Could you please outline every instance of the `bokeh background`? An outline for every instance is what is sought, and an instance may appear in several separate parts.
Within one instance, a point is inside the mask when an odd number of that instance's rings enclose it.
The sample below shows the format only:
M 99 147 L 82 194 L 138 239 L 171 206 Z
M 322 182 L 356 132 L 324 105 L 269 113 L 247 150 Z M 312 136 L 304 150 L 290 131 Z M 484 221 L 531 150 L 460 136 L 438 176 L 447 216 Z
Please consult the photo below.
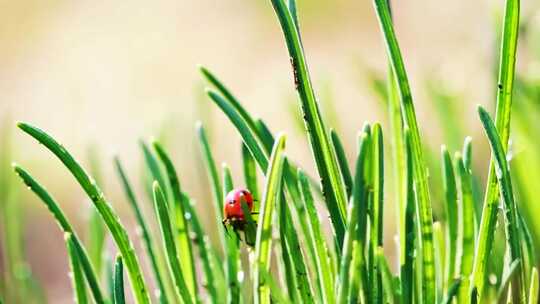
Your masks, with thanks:
M 217 161 L 231 164 L 237 183 L 241 185 L 240 140 L 233 127 L 204 94 L 205 85 L 197 67 L 201 63 L 216 73 L 255 116 L 263 117 L 275 132 L 282 131 L 289 135 L 288 154 L 303 164 L 309 173 L 316 174 L 304 131 L 299 122 L 298 107 L 287 53 L 278 24 L 269 1 L 236 0 L 160 1 L 22 1 L 2 1 L 0 12 L 0 149 L 3 154 L 0 175 L 6 181 L 13 175 L 8 164 L 13 160 L 27 167 L 55 196 L 84 236 L 91 206 L 80 189 L 59 162 L 32 140 L 15 130 L 15 121 L 22 120 L 41 127 L 55 136 L 88 167 L 97 168 L 105 192 L 128 225 L 134 222 L 112 168 L 112 157 L 117 154 L 127 167 L 131 178 L 142 189 L 142 156 L 138 141 L 159 137 L 172 153 L 184 188 L 197 200 L 202 211 L 209 202 L 210 195 L 195 140 L 194 124 L 199 120 L 207 126 Z M 475 143 L 475 164 L 482 182 L 490 156 L 476 114 L 476 105 L 480 103 L 493 110 L 498 38 L 497 33 L 503 1 L 430 1 L 395 1 L 393 9 L 397 31 L 412 85 L 422 133 L 428 146 L 437 152 L 442 143 L 447 143 L 451 151 L 459 149 L 463 136 L 471 135 Z M 385 106 L 374 89 L 375 80 L 384 79 L 386 57 L 371 1 L 336 0 L 300 1 L 299 10 L 304 44 L 316 89 L 329 124 L 341 134 L 351 161 L 355 152 L 355 135 L 365 121 L 380 121 L 386 126 Z M 47 298 L 55 303 L 70 302 L 72 297 L 63 237 L 45 208 L 17 180 L 0 187 L 2 210 L 13 209 L 18 217 L 2 218 L 0 252 L 3 262 L 11 254 L 24 256 L 28 263 L 19 265 L 30 270 L 42 286 Z M 522 17 L 529 26 L 522 36 L 532 43 L 540 41 L 540 16 L 537 1 L 523 0 Z M 540 49 L 520 47 L 519 70 L 526 75 L 538 75 L 539 65 L 534 59 Z M 386 246 L 392 252 L 394 228 L 392 183 L 387 181 Z M 6 229 L 20 236 L 14 249 L 7 250 Z M 452 110 L 457 118 L 440 125 L 441 114 Z M 435 165 L 429 173 L 433 180 L 441 177 Z M 7 274 L 9 266 L 1 262 L 0 273 Z M 204 222 L 212 229 L 213 221 L 209 213 Z M 435 189 L 435 209 L 442 205 Z M 4 282 L 2 288 L 8 291 L 15 283 Z

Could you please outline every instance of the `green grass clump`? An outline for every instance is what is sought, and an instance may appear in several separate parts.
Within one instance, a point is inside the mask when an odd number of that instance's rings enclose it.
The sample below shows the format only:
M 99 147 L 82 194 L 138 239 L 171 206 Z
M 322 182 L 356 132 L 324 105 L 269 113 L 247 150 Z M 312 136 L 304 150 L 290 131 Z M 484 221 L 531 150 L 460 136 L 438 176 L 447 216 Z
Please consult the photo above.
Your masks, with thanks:
M 154 298 L 161 303 L 489 303 L 497 302 L 538 303 L 537 247 L 540 239 L 540 226 L 531 220 L 538 208 L 531 203 L 539 196 L 534 193 L 540 178 L 526 178 L 526 166 L 509 150 L 511 108 L 514 96 L 520 100 L 517 112 L 517 132 L 534 152 L 540 151 L 539 144 L 525 134 L 540 114 L 540 87 L 525 76 L 514 82 L 520 2 L 516 0 L 506 0 L 501 42 L 495 121 L 482 106 L 478 112 L 492 155 L 483 205 L 479 197 L 479 175 L 472 159 L 472 138 L 466 137 L 462 148 L 455 147 L 458 132 L 446 126 L 445 130 L 452 133 L 450 146 L 441 149 L 441 181 L 431 183 L 428 177 L 435 153 L 422 136 L 403 58 L 387 0 L 373 0 L 388 57 L 388 81 L 378 80 L 376 86 L 387 107 L 390 131 L 384 132 L 380 123 L 366 123 L 358 135 L 354 166 L 350 168 L 341 136 L 324 121 L 309 71 L 300 33 L 300 26 L 295 1 L 270 0 L 282 29 L 292 66 L 292 76 L 318 175 L 312 179 L 296 161 L 286 156 L 285 134 L 275 135 L 264 121 L 254 117 L 215 74 L 203 66 L 199 70 L 212 87 L 206 90 L 209 99 L 219 107 L 236 129 L 242 141 L 240 148 L 244 184 L 256 198 L 254 212 L 242 201 L 245 220 L 242 232 L 224 222 L 223 206 L 226 195 L 235 187 L 233 169 L 224 163 L 220 173 L 204 126 L 198 122 L 196 132 L 210 187 L 211 202 L 203 202 L 206 216 L 211 209 L 217 231 L 211 232 L 202 223 L 201 216 L 187 190 L 182 187 L 181 178 L 168 152 L 160 142 L 140 143 L 145 163 L 146 188 L 153 202 L 153 213 L 146 214 L 119 159 L 114 158 L 114 165 L 129 205 L 135 216 L 144 250 L 135 253 L 132 238 L 96 182 L 64 147 L 46 132 L 27 123 L 18 123 L 19 128 L 42 144 L 64 164 L 90 198 L 94 208 L 93 224 L 109 230 L 91 230 L 95 242 L 83 243 L 56 201 L 29 173 L 18 165 L 12 165 L 18 176 L 45 204 L 65 235 L 75 301 L 89 303 L 88 290 L 95 303 L 150 303 Z M 393 198 L 396 204 L 397 250 L 384 244 L 385 228 L 384 221 L 388 203 Z M 118 249 L 116 260 L 107 262 L 103 243 L 109 233 Z M 388 192 L 385 171 L 393 172 L 394 193 Z M 149 277 L 143 277 L 141 262 L 143 254 L 149 261 Z M 523 153 L 530 165 L 540 164 L 540 158 L 531 153 Z M 124 294 L 124 266 L 129 279 L 131 294 Z M 385 143 L 390 143 L 391 162 L 385 161 Z M 152 298 L 148 284 L 151 279 L 158 290 Z M 395 270 L 389 252 L 395 250 L 398 257 Z M 433 95 L 448 97 L 430 86 Z M 110 288 L 102 289 L 104 276 Z M 211 233 L 217 236 L 217 243 L 211 242 Z M 158 231 L 152 230 L 152 222 L 157 222 Z M 442 121 L 460 121 L 455 116 Z M 328 223 L 320 213 L 329 215 Z

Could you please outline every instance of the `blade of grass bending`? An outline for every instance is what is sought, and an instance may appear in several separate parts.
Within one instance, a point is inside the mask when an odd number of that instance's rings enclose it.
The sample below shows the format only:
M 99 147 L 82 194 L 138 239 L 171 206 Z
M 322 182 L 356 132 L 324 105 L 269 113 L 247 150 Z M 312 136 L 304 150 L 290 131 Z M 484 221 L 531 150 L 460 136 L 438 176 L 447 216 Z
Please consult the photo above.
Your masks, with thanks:
M 344 219 L 346 215 L 346 210 L 347 200 L 344 182 L 340 174 L 339 166 L 334 148 L 331 143 L 328 131 L 322 119 L 320 111 L 311 82 L 303 50 L 300 39 L 300 35 L 289 10 L 283 0 L 272 0 L 272 4 L 281 25 L 284 35 L 291 60 L 296 88 L 299 95 L 311 145 L 317 167 L 322 183 L 323 191 L 328 210 L 330 211 L 332 224 L 337 238 L 337 243 L 341 246 L 344 237 L 345 227 Z
M 168 154 L 158 141 L 153 141 L 152 145 L 166 172 L 174 201 L 173 209 L 174 211 L 173 216 L 176 234 L 179 257 L 181 265 L 181 269 L 187 285 L 192 297 L 196 297 L 198 293 L 197 290 L 197 276 L 190 237 L 190 231 L 187 222 L 184 205 L 188 203 L 182 199 L 180 183 L 177 174 L 176 170 Z
M 268 161 L 265 154 L 262 149 L 253 133 L 250 130 L 245 121 L 235 108 L 230 105 L 225 99 L 215 92 L 211 90 L 207 90 L 207 94 L 226 115 L 235 126 L 239 132 L 244 142 L 259 165 L 264 172 L 268 165 Z
M 510 131 L 510 121 L 516 57 L 519 26 L 520 4 L 520 0 L 506 0 L 505 8 L 504 23 L 502 33 L 502 44 L 500 50 L 500 54 L 498 84 L 496 114 L 496 126 L 499 133 L 503 150 L 507 150 Z M 496 227 L 497 217 L 498 211 L 499 195 L 493 155 L 490 166 L 479 231 L 473 270 L 473 280 L 471 284 L 471 290 L 475 288 L 480 299 L 482 297 L 486 275 L 487 262 L 492 248 L 494 232 Z
M 237 231 L 228 231 L 226 238 L 227 259 L 226 262 L 226 275 L 228 291 L 227 303 L 239 303 L 241 298 L 241 287 L 238 278 L 238 273 L 242 271 L 240 257 L 240 240 Z M 223 201 L 225 202 L 226 195 L 233 190 L 234 186 L 232 175 L 230 168 L 227 164 L 222 164 L 223 188 L 223 195 L 224 193 Z
M 384 303 L 391 304 L 396 302 L 396 295 L 397 291 L 394 285 L 393 276 L 391 272 L 382 247 L 378 247 L 377 250 L 376 259 L 381 276 L 382 284 L 384 291 Z M 381 302 L 383 299 L 381 296 Z
M 191 295 L 185 281 L 181 267 L 169 216 L 166 198 L 159 184 L 156 180 L 153 185 L 154 203 L 162 237 L 164 249 L 166 253 L 166 257 L 169 271 L 175 284 L 177 295 L 181 298 L 184 303 L 192 303 L 196 302 L 195 297 Z
M 442 146 L 441 150 L 443 183 L 446 201 L 445 207 L 446 223 L 447 228 L 446 231 L 446 245 L 447 251 L 445 263 L 445 268 L 444 285 L 446 290 L 453 281 L 456 272 L 455 268 L 457 259 L 456 257 L 458 236 L 458 209 L 456 179 L 450 154 L 445 146 Z
M 84 304 L 88 302 L 87 298 L 85 285 L 82 271 L 80 263 L 79 258 L 77 247 L 74 243 L 73 236 L 71 233 L 66 233 L 64 237 L 66 244 L 69 258 L 70 262 L 70 275 L 72 282 L 72 286 L 75 293 L 75 297 L 76 303 L 80 304 Z
M 105 226 L 98 212 L 94 207 L 90 211 L 90 215 L 88 223 L 88 252 L 90 256 L 98 277 L 102 277 L 105 264 L 104 261 L 104 250 L 106 234 Z M 89 172 L 94 178 L 97 185 L 101 187 L 102 176 L 100 166 L 98 154 L 94 145 L 89 150 Z
M 301 190 L 304 207 L 307 213 L 309 221 L 309 237 L 315 245 L 315 251 L 316 267 L 318 274 L 323 303 L 334 303 L 334 285 L 329 257 L 328 254 L 328 248 L 323 234 L 321 225 L 314 202 L 308 179 L 301 169 L 298 169 L 298 179 L 299 187 Z
M 222 227 L 223 197 L 221 182 L 208 140 L 202 123 L 197 122 L 196 126 L 196 130 L 200 145 L 201 151 L 213 194 L 213 200 L 215 219 L 215 224 L 218 230 L 222 231 L 218 233 L 224 254 L 226 251 L 226 231 L 220 227 Z
M 156 281 L 159 295 L 158 298 L 160 303 L 164 304 L 169 302 L 167 294 L 167 289 L 165 283 L 165 279 L 159 266 L 158 257 L 154 248 L 153 239 L 134 192 L 121 163 L 119 158 L 115 156 L 114 162 L 117 173 L 121 181 L 122 186 L 130 206 L 134 213 L 138 225 L 141 231 L 141 237 L 144 244 L 144 247 L 150 260 L 151 267 Z
M 376 258 L 377 248 L 383 245 L 383 204 L 384 182 L 384 166 L 383 143 L 383 136 L 380 124 L 375 123 L 372 128 L 371 153 L 372 160 L 371 161 L 370 173 L 373 190 L 372 195 L 372 205 L 369 209 L 370 221 L 370 248 L 373 259 L 370 265 L 370 293 L 372 303 L 377 303 L 381 301 L 383 293 L 380 268 Z
M 259 219 L 260 223 L 258 225 L 255 248 L 255 257 L 253 273 L 254 298 L 253 299 L 255 303 L 270 303 L 269 285 L 265 282 L 260 269 L 268 271 L 270 266 L 270 260 L 272 237 L 271 239 L 272 223 L 276 200 L 281 190 L 281 185 L 283 169 L 283 154 L 286 139 L 285 135 L 280 135 L 275 143 L 270 160 L 270 165 L 266 174 L 267 180 L 265 185 L 263 198 L 260 210 Z
M 20 122 L 18 126 L 21 130 L 28 134 L 41 143 L 60 159 L 65 166 L 73 175 L 79 183 L 100 213 L 116 243 L 125 261 L 128 270 L 132 288 L 138 303 L 146 303 L 150 302 L 148 291 L 141 269 L 139 262 L 129 238 L 126 230 L 118 217 L 106 199 L 102 191 L 69 152 L 51 137 L 41 130 L 28 124 Z
M 528 302 L 529 304 L 533 304 L 538 303 L 539 297 L 538 299 L 539 287 L 539 279 L 538 272 L 536 267 L 533 267 L 532 270 L 530 283 L 529 294 Z
M 117 255 L 115 260 L 114 275 L 114 304 L 124 304 L 125 302 L 124 288 L 123 267 L 123 263 L 121 255 Z
M 157 181 L 164 192 L 167 198 L 169 197 L 169 185 L 163 175 L 161 168 L 157 159 L 148 146 L 145 142 L 141 140 L 140 143 L 141 150 L 143 151 L 144 160 L 147 168 L 150 174 L 148 176 L 147 174 L 149 189 L 152 189 L 153 182 Z
M 258 201 L 260 198 L 259 189 L 257 179 L 256 163 L 245 144 L 242 144 L 242 149 L 241 147 L 243 164 L 243 169 L 245 184 L 247 188 L 251 193 L 254 199 L 254 200 Z
M 463 163 L 466 170 L 471 176 L 472 182 L 471 180 L 472 201 L 474 213 L 474 225 L 475 233 L 474 237 L 476 239 L 479 227 L 477 226 L 480 221 L 481 213 L 481 208 L 479 205 L 479 195 L 478 186 L 480 183 L 477 176 L 474 175 L 472 169 L 473 166 L 472 161 L 472 138 L 469 136 L 467 136 L 464 141 L 462 151 Z M 466 283 L 469 285 L 471 283 Z
M 352 199 L 348 209 L 347 226 L 343 245 L 339 271 L 337 297 L 337 303 L 346 303 L 349 292 L 349 277 L 352 270 L 351 267 L 351 263 L 353 256 L 353 240 L 362 241 L 357 233 L 357 230 L 361 230 L 360 216 L 365 214 L 360 209 L 365 207 L 366 202 L 363 198 L 367 187 L 365 177 L 363 173 L 366 164 L 369 160 L 367 159 L 368 151 L 371 147 L 368 135 L 364 133 L 361 137 L 360 141 L 360 145 L 356 167 L 356 173 Z
M 462 279 L 457 298 L 459 303 L 470 303 L 469 293 L 470 279 L 474 261 L 474 250 L 475 246 L 474 231 L 474 205 L 472 187 L 472 175 L 468 167 L 465 167 L 465 161 L 458 152 L 456 153 L 455 160 L 460 182 L 461 203 L 459 221 L 459 231 L 457 239 L 460 243 L 459 248 L 459 274 Z
M 510 251 L 510 256 L 512 261 L 518 260 L 523 261 L 519 225 L 519 221 L 517 213 L 517 206 L 515 202 L 509 167 L 499 133 L 489 115 L 482 107 L 478 107 L 479 115 L 490 143 L 495 162 L 496 175 L 504 208 L 505 226 L 507 241 Z M 518 274 L 512 282 L 512 295 L 514 303 L 522 303 L 519 301 L 525 301 L 526 295 L 525 284 L 523 262 L 521 262 L 518 270 Z
M 349 167 L 344 148 L 338 134 L 332 128 L 331 132 L 330 130 L 332 143 L 336 152 L 338 162 L 339 162 L 340 171 L 346 188 L 347 197 L 351 196 L 353 182 L 351 173 Z
M 452 284 L 449 285 L 445 298 L 442 300 L 441 304 L 451 304 L 454 298 L 455 298 L 462 283 L 462 280 L 458 278 L 453 280 Z M 459 302 L 459 299 L 457 303 L 463 303 L 465 302 Z M 467 302 L 465 303 L 470 303 L 471 302 Z
M 265 148 L 268 154 L 271 152 L 274 142 L 274 138 L 271 131 L 270 130 L 263 120 L 257 118 L 256 122 L 257 132 L 259 135 L 261 142 Z
M 41 200 L 47 207 L 64 233 L 70 233 L 73 240 L 73 242 L 79 253 L 79 261 L 93 296 L 96 303 L 105 303 L 104 297 L 99 285 L 99 281 L 88 254 L 82 243 L 77 235 L 73 230 L 71 225 L 56 201 L 50 195 L 44 187 L 43 187 L 28 173 L 22 168 L 15 164 L 13 166 L 15 172 L 22 180 L 24 184 L 30 188 Z
M 433 247 L 433 235 L 432 228 L 433 222 L 432 209 L 427 175 L 427 171 L 423 157 L 423 149 L 410 88 L 407 75 L 398 42 L 395 34 L 387 0 L 374 0 L 375 9 L 384 38 L 392 69 L 395 74 L 400 95 L 404 122 L 406 126 L 410 129 L 410 135 L 414 164 L 413 162 L 415 185 L 417 196 L 417 213 L 421 216 L 419 217 L 421 230 L 420 238 L 422 241 L 422 279 L 423 283 L 422 288 L 423 298 L 426 303 L 435 303 L 437 298 L 435 284 L 435 279 Z
M 182 193 L 186 202 L 185 206 L 185 210 L 190 216 L 188 222 L 195 236 L 194 238 L 194 242 L 198 247 L 198 251 L 205 277 L 205 280 L 203 285 L 208 291 L 212 303 L 219 303 L 220 299 L 224 299 L 226 297 L 224 272 L 220 263 L 214 263 L 212 256 L 214 255 L 212 246 L 211 246 L 210 241 L 201 224 L 192 202 L 190 198 L 186 194 Z

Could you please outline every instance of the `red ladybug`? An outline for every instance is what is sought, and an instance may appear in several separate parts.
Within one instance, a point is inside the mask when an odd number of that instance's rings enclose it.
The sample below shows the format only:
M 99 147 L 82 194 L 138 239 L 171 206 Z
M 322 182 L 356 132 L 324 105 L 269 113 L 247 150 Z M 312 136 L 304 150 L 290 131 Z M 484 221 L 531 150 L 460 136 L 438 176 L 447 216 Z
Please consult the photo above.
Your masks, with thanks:
M 250 213 L 253 209 L 253 196 L 248 190 L 244 189 L 234 189 L 228 193 L 225 199 L 224 208 L 224 221 L 239 221 L 241 222 L 245 220 L 243 209 L 241 204 L 242 200 L 246 203 Z

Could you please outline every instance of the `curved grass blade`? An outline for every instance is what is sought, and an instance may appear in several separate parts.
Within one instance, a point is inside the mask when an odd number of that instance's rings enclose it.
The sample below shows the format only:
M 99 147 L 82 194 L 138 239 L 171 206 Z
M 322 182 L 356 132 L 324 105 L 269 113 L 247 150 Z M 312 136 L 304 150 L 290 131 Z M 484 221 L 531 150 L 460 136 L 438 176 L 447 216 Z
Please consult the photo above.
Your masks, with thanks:
M 462 283 L 462 280 L 458 278 L 459 279 L 454 279 L 454 281 L 449 285 L 446 296 L 445 297 L 442 301 L 441 304 L 451 304 L 454 298 L 455 298 Z M 458 299 L 458 303 L 466 303 L 464 302 L 459 302 L 459 300 Z M 471 302 L 466 302 L 469 303 Z
M 353 182 L 351 173 L 349 167 L 344 148 L 342 143 L 336 131 L 332 129 L 330 132 L 331 136 L 332 143 L 336 152 L 338 162 L 339 162 L 340 171 L 346 188 L 347 197 L 351 196 Z
M 475 246 L 474 241 L 474 233 L 475 229 L 474 224 L 474 205 L 472 187 L 472 175 L 469 169 L 465 165 L 465 161 L 458 152 L 456 154 L 456 166 L 460 181 L 461 204 L 460 209 L 459 231 L 457 240 L 460 241 L 459 260 L 459 274 L 462 279 L 457 299 L 459 303 L 466 303 L 470 302 L 469 294 L 470 278 L 472 271 L 474 260 L 474 250 Z
M 317 270 L 323 303 L 334 303 L 334 285 L 328 251 L 327 245 L 324 238 L 320 221 L 318 217 L 317 210 L 315 206 L 308 179 L 304 173 L 299 168 L 298 173 L 298 179 L 299 187 L 301 190 L 304 208 L 307 212 L 309 223 L 309 237 L 315 245 L 315 252 L 316 268 Z
M 122 186 L 130 206 L 134 213 L 137 223 L 140 228 L 142 241 L 143 241 L 145 249 L 150 260 L 151 267 L 157 284 L 158 292 L 157 292 L 160 303 L 164 304 L 169 302 L 165 282 L 165 278 L 159 266 L 158 257 L 154 247 L 153 239 L 136 197 L 131 185 L 125 172 L 119 158 L 115 156 L 114 162 L 117 173 L 121 181 Z
M 83 275 L 80 263 L 79 258 L 77 247 L 74 243 L 73 236 L 71 233 L 67 233 L 64 235 L 66 244 L 69 258 L 70 262 L 70 275 L 72 282 L 73 289 L 75 294 L 76 303 L 81 304 L 88 303 Z
M 184 206 L 187 202 L 182 199 L 180 183 L 177 174 L 176 170 L 168 154 L 161 145 L 155 140 L 152 145 L 166 172 L 171 190 L 174 203 L 173 208 L 174 212 L 172 217 L 175 222 L 177 245 L 179 254 L 179 258 L 183 275 L 191 295 L 194 297 L 197 295 L 197 274 L 195 268 L 195 263 L 193 256 L 189 227 L 187 225 L 186 213 L 184 209 Z
M 215 218 L 215 224 L 218 230 L 222 225 L 222 221 L 223 199 L 224 195 L 222 190 L 221 181 L 219 177 L 218 172 L 212 153 L 203 125 L 198 121 L 196 125 L 196 130 L 198 137 L 204 162 L 213 194 L 213 198 Z M 220 240 L 223 252 L 226 252 L 226 239 L 225 231 L 222 229 L 222 233 L 218 233 Z
M 269 287 L 262 275 L 261 269 L 268 271 L 270 266 L 270 260 L 272 237 L 271 239 L 272 221 L 276 201 L 281 191 L 281 187 L 283 168 L 283 154 L 286 139 L 285 135 L 280 135 L 275 143 L 270 160 L 270 165 L 266 174 L 267 178 L 262 203 L 260 208 L 259 221 L 257 232 L 255 248 L 255 257 L 253 273 L 254 281 L 254 297 L 253 299 L 255 303 L 270 303 L 270 298 Z
M 509 247 L 511 262 L 516 260 L 523 261 L 519 225 L 519 221 L 517 213 L 517 206 L 515 202 L 509 167 L 500 136 L 495 126 L 488 113 L 482 107 L 478 107 L 479 115 L 490 143 L 495 162 L 495 170 L 497 179 L 504 208 L 505 226 L 507 241 Z M 524 283 L 525 281 L 523 267 L 521 262 L 519 266 L 518 273 L 512 281 L 512 295 L 514 303 L 522 303 L 519 301 L 525 301 L 526 293 Z
M 255 133 L 259 134 L 259 135 L 261 142 L 265 148 L 265 149 L 268 154 L 271 152 L 274 142 L 274 138 L 271 131 L 270 130 L 264 121 L 260 119 L 257 119 L 256 122 L 257 132 Z
M 443 183 L 444 187 L 446 202 L 445 206 L 446 224 L 447 227 L 446 232 L 446 245 L 447 251 L 445 263 L 445 269 L 444 284 L 446 290 L 451 283 L 452 283 L 455 276 L 456 270 L 455 270 L 457 258 L 456 258 L 458 235 L 458 209 L 456 179 L 450 154 L 445 146 L 442 146 L 441 150 Z
M 99 214 L 95 208 L 91 208 L 90 213 L 88 227 L 88 252 L 98 276 L 102 276 L 105 268 L 104 253 L 106 234 L 105 226 Z M 97 151 L 94 145 L 89 150 L 89 168 L 90 174 L 94 177 L 96 184 L 101 187 L 102 175 Z
M 127 233 L 120 220 L 106 199 L 102 191 L 69 152 L 51 137 L 41 130 L 28 124 L 20 122 L 18 127 L 41 143 L 57 156 L 76 179 L 92 201 L 99 212 L 111 233 L 123 257 L 127 267 L 133 291 L 136 299 L 138 303 L 149 303 L 150 299 L 140 265 Z
M 254 199 L 258 201 L 260 198 L 259 189 L 257 179 L 256 163 L 245 144 L 242 144 L 241 152 L 242 150 L 243 168 L 244 178 L 247 189 L 250 191 Z
M 529 294 L 528 303 L 531 304 L 538 303 L 539 297 L 538 299 L 539 289 L 539 281 L 538 272 L 536 267 L 533 267 L 532 270 L 530 283 Z
M 115 258 L 114 277 L 114 304 L 124 304 L 125 302 L 124 288 L 123 267 L 123 263 L 121 255 L 117 255 L 116 260 Z
M 523 257 L 524 261 L 523 265 L 523 269 L 532 271 L 532 269 L 535 265 L 536 257 L 536 253 L 531 232 L 523 216 L 519 210 L 517 210 L 517 216 L 518 214 L 520 232 L 523 237 L 522 239 L 523 243 Z M 530 279 L 525 275 L 525 279 L 529 279 L 524 282 L 528 287 L 531 284 Z
M 141 140 L 140 142 L 140 146 L 143 152 L 144 159 L 148 170 L 150 174 L 147 175 L 149 188 L 151 189 L 154 181 L 158 181 L 161 187 L 164 191 L 164 193 L 170 193 L 169 189 L 169 185 L 166 181 L 164 177 L 160 166 L 155 156 L 145 142 Z
M 389 7 L 387 0 L 374 0 L 375 8 L 385 42 L 392 69 L 396 78 L 400 96 L 404 122 L 410 131 L 410 137 L 413 156 L 414 161 L 413 166 L 417 197 L 417 212 L 419 216 L 421 231 L 420 237 L 422 245 L 422 290 L 423 298 L 426 303 L 434 303 L 437 298 L 435 283 L 435 276 L 433 235 L 432 228 L 433 222 L 432 209 L 427 176 L 427 171 L 423 157 L 423 149 L 410 88 L 406 71 L 397 39 L 394 30 Z
M 154 203 L 162 237 L 164 249 L 166 253 L 166 257 L 168 264 L 169 271 L 174 281 L 177 293 L 184 303 L 192 303 L 196 302 L 193 295 L 191 295 L 185 281 L 181 268 L 171 224 L 167 206 L 166 198 L 159 184 L 156 180 L 153 185 Z
M 505 8 L 504 23 L 502 31 L 502 42 L 500 54 L 496 114 L 496 126 L 500 136 L 503 151 L 507 150 L 510 131 L 510 122 L 512 99 L 512 95 L 514 84 L 515 65 L 517 49 L 517 43 L 519 30 L 520 0 L 506 0 Z M 493 156 L 490 165 L 486 193 L 484 198 L 484 202 L 478 236 L 473 272 L 473 280 L 471 284 L 471 290 L 476 288 L 478 297 L 482 297 L 486 275 L 487 262 L 491 253 L 494 233 L 496 226 L 498 210 L 498 202 L 499 194 Z
M 340 247 L 343 242 L 345 227 L 344 219 L 346 215 L 347 196 L 344 182 L 340 174 L 339 165 L 337 161 L 336 153 L 331 143 L 328 131 L 323 121 L 310 78 L 303 50 L 300 39 L 300 35 L 292 16 L 284 0 L 273 0 L 271 1 L 282 28 L 288 49 L 292 64 L 295 83 L 300 99 L 311 145 L 321 180 L 326 203 L 331 215 L 331 219 L 336 235 L 338 243 Z
M 15 164 L 12 166 L 17 175 L 22 179 L 23 183 L 29 187 L 41 200 L 47 207 L 64 233 L 70 234 L 74 245 L 77 249 L 79 253 L 78 259 L 85 275 L 92 294 L 96 303 L 105 303 L 104 297 L 99 285 L 97 276 L 87 252 L 79 238 L 73 230 L 71 225 L 65 216 L 58 204 L 50 195 L 45 188 L 40 185 L 35 179 L 22 168 Z

